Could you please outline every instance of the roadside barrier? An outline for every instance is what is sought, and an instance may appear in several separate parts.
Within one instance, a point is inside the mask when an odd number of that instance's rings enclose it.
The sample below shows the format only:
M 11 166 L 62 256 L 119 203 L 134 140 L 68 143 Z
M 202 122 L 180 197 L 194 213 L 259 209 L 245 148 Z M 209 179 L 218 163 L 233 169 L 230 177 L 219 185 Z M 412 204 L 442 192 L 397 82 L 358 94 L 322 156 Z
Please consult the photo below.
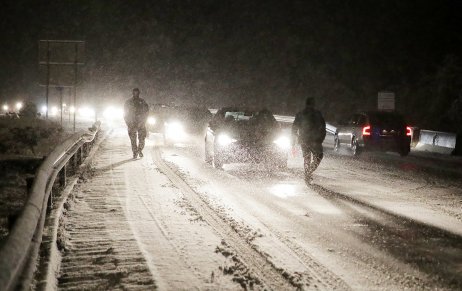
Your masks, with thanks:
M 456 143 L 457 135 L 454 133 L 441 132 L 437 131 L 424 130 L 420 130 L 419 140 L 416 146 L 417 149 L 421 148 L 426 151 L 432 152 L 443 153 L 451 154 L 456 147 Z
M 99 133 L 99 123 L 95 123 L 90 132 L 81 131 L 71 136 L 53 150 L 44 161 L 36 172 L 35 177 L 29 197 L 21 213 L 18 217 L 13 228 L 0 249 L 0 290 L 29 290 L 33 277 L 37 262 L 45 220 L 47 214 L 53 204 L 54 192 L 58 193 L 60 188 L 65 187 L 67 177 L 76 173 L 79 166 L 88 154 L 96 139 Z

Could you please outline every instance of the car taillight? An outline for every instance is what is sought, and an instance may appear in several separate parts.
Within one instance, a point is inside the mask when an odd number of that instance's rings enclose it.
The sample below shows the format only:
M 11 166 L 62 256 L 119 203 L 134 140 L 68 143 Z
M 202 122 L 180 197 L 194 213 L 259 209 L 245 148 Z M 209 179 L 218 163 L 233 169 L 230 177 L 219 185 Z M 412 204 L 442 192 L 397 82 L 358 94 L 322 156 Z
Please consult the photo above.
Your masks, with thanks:
M 371 134 L 371 126 L 365 126 L 364 128 L 363 126 L 362 135 L 365 136 L 370 136 Z
M 406 136 L 411 136 L 412 135 L 412 131 L 411 127 L 407 126 L 406 129 Z

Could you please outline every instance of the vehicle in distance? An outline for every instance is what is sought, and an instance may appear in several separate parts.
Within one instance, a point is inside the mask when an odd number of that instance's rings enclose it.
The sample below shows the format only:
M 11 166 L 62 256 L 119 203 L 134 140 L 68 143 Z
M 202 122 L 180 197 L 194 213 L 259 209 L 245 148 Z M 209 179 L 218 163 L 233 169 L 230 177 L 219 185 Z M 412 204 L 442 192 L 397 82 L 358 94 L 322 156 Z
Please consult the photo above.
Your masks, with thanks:
M 259 110 L 251 110 L 246 108 L 232 107 L 226 107 L 218 110 L 210 122 L 207 128 L 205 138 L 205 160 L 216 168 L 222 168 L 225 163 L 246 162 L 263 162 L 269 165 L 283 168 L 287 166 L 288 153 L 291 147 L 290 135 L 285 134 L 271 112 L 265 109 Z
M 150 132 L 155 133 L 161 133 L 164 139 L 164 143 L 169 144 L 185 141 L 187 134 L 203 134 L 206 126 L 212 115 L 207 108 L 195 106 L 175 106 L 163 104 L 155 104 L 150 107 L 150 112 L 147 121 L 147 127 Z
M 349 148 L 356 157 L 362 150 L 389 151 L 397 152 L 402 156 L 408 155 L 410 151 L 411 133 L 411 128 L 407 126 L 402 115 L 396 112 L 375 111 L 353 114 L 346 123 L 343 123 L 338 126 L 334 138 L 334 150 L 336 151 L 345 146 Z

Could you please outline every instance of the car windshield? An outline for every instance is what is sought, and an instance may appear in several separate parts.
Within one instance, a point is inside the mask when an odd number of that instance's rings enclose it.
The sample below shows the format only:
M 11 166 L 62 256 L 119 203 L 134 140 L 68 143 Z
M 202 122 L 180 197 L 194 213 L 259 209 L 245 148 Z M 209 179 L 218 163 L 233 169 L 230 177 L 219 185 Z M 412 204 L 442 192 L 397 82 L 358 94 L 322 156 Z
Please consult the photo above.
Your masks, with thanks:
M 253 112 L 235 111 L 229 111 L 225 112 L 225 120 L 229 121 L 233 121 L 250 120 L 254 115 L 254 113 Z
M 370 115 L 370 121 L 372 125 L 382 127 L 400 127 L 404 126 L 404 121 L 403 117 L 399 114 L 395 113 L 387 113 L 383 112 L 385 113 L 375 113 Z

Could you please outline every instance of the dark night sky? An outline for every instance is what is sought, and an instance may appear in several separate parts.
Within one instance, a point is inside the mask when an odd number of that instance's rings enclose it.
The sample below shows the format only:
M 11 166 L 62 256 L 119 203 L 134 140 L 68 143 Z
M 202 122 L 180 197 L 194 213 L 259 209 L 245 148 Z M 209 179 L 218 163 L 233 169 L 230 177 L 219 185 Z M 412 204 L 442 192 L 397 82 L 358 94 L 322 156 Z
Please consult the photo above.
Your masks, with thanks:
M 18 1 L 2 3 L 0 59 L 0 102 L 20 98 L 44 99 L 44 89 L 38 86 L 39 75 L 37 61 L 39 39 L 82 39 L 86 41 L 86 64 L 81 73 L 83 82 L 79 89 L 79 100 L 92 103 L 93 96 L 99 100 L 122 99 L 128 96 L 132 87 L 140 87 L 143 96 L 152 102 L 198 103 L 214 107 L 235 102 L 266 105 L 275 111 L 285 110 L 290 113 L 297 109 L 307 95 L 315 96 L 321 109 L 330 117 L 343 111 L 374 108 L 378 90 L 396 91 L 398 109 L 409 114 L 411 119 L 422 122 L 429 115 L 437 118 L 448 108 L 461 89 L 461 58 L 462 46 L 461 21 L 462 1 L 453 0 L 429 1 L 368 0 L 358 1 L 165 1 Z

